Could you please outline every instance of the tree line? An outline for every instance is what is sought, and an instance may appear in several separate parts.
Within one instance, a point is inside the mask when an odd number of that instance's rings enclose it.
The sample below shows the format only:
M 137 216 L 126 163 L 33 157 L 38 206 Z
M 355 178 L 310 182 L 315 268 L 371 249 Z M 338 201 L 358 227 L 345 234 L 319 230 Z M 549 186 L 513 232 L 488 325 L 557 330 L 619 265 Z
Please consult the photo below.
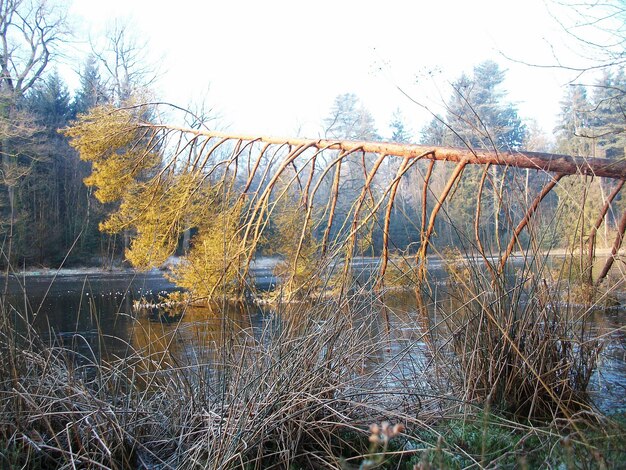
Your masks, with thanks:
M 79 88 L 72 94 L 54 66 L 54 53 L 67 36 L 63 12 L 49 7 L 45 2 L 14 1 L 0 3 L 0 37 L 5 47 L 0 59 L 0 152 L 2 175 L 0 182 L 0 227 L 3 244 L 2 264 L 16 267 L 94 264 L 107 265 L 127 254 L 141 258 L 139 250 L 127 251 L 138 230 L 113 222 L 120 208 L 118 199 L 94 196 L 93 188 L 104 187 L 93 172 L 93 162 L 83 161 L 62 131 L 79 117 L 102 105 L 121 107 L 147 100 L 149 85 L 154 78 L 125 27 L 117 25 L 110 31 L 107 40 L 85 60 L 81 67 Z M 434 116 L 417 137 L 408 129 L 400 113 L 395 114 L 390 125 L 393 134 L 386 140 L 401 143 L 418 141 L 425 144 L 505 151 L 525 149 L 613 159 L 624 159 L 624 119 L 626 81 L 622 67 L 608 67 L 593 86 L 569 86 L 562 99 L 560 119 L 552 140 L 520 115 L 503 88 L 505 73 L 495 61 L 485 61 L 452 83 L 444 114 Z M 515 221 L 551 176 L 535 171 L 491 167 L 488 171 L 476 167 L 465 170 L 464 177 L 456 183 L 442 210 L 446 216 L 437 220 L 435 244 L 440 250 L 448 246 L 471 246 L 476 209 L 476 193 L 483 190 L 479 228 L 490 250 L 501 251 L 500 240 L 511 235 Z M 418 162 L 399 183 L 388 226 L 381 223 L 382 215 L 371 219 L 367 235 L 359 241 L 360 254 L 380 254 L 386 237 L 393 252 L 410 253 L 420 243 L 425 216 L 421 203 L 427 180 L 440 189 L 450 177 L 453 166 L 439 166 L 430 174 L 428 162 Z M 556 192 L 548 197 L 541 213 L 546 223 L 537 225 L 538 239 L 547 247 L 581 245 L 595 223 L 594 217 L 612 190 L 611 184 L 598 178 L 569 177 L 561 181 Z M 349 160 L 339 170 L 334 220 L 326 234 L 322 223 L 312 225 L 311 240 L 334 239 L 349 230 L 347 219 L 366 179 L 367 169 L 376 164 L 376 155 L 364 154 L 361 161 Z M 372 115 L 354 93 L 338 95 L 322 125 L 327 139 L 382 140 Z M 295 239 L 298 217 L 297 206 L 283 205 L 268 223 L 268 233 L 282 234 L 282 242 Z M 190 249 L 189 241 L 200 225 L 189 222 L 180 240 L 170 240 L 166 254 L 183 253 Z M 397 175 L 399 162 L 383 162 L 371 186 L 384 188 Z M 280 253 L 280 240 L 269 235 L 258 248 L 262 253 Z M 616 226 L 615 212 L 623 205 L 617 198 L 603 227 L 605 238 Z M 329 185 L 318 192 L 319 199 L 332 198 L 334 188 Z M 144 172 L 153 173 L 164 164 L 160 155 Z M 209 205 L 197 213 L 210 220 Z M 164 214 L 154 213 L 152 223 L 157 225 Z M 426 194 L 431 204 L 436 203 L 436 192 Z M 151 120 L 149 108 L 144 108 L 145 119 Z M 559 224 L 548 223 L 559 218 Z
M 451 84 L 444 113 L 434 116 L 422 129 L 417 138 L 408 132 L 401 116 L 394 116 L 391 126 L 393 134 L 390 140 L 401 144 L 416 141 L 428 145 L 458 147 L 477 150 L 508 151 L 527 150 L 622 161 L 626 144 L 626 78 L 622 66 L 606 67 L 592 86 L 569 85 L 561 100 L 561 110 L 556 127 L 550 135 L 539 129 L 535 122 L 520 116 L 515 104 L 508 100 L 504 86 L 505 72 L 495 61 L 487 60 L 474 68 L 471 74 L 463 74 Z M 445 217 L 439 219 L 436 229 L 438 247 L 459 246 L 471 249 L 476 211 L 476 197 L 482 182 L 486 182 L 481 197 L 480 231 L 490 250 L 502 252 L 501 239 L 510 237 L 514 224 L 540 190 L 552 176 L 538 171 L 492 166 L 488 169 L 476 167 L 467 168 L 444 206 Z M 601 178 L 570 176 L 560 181 L 555 192 L 542 203 L 542 222 L 536 225 L 546 230 L 538 236 L 545 248 L 576 246 L 588 237 L 600 209 L 607 200 L 614 184 Z M 403 251 L 420 242 L 420 225 L 424 216 L 421 209 L 424 180 L 429 179 L 442 188 L 453 170 L 453 166 L 435 168 L 431 175 L 426 161 L 412 167 L 407 178 L 403 178 L 393 210 L 389 236 L 397 251 Z M 326 121 L 328 137 L 361 140 L 375 140 L 378 134 L 370 114 L 359 106 L 357 96 L 346 94 L 338 97 Z M 611 205 L 603 231 L 606 240 L 615 227 L 617 217 L 624 206 L 619 195 Z M 372 229 L 371 254 L 379 252 L 384 234 L 381 225 Z M 353 187 L 351 195 L 349 177 L 343 194 L 347 208 L 355 196 Z M 387 169 L 387 179 L 393 178 L 396 168 Z M 434 204 L 435 194 L 428 194 Z
M 80 64 L 80 85 L 72 94 L 55 66 L 62 46 L 71 40 L 66 9 L 62 4 L 37 0 L 2 0 L 0 4 L 0 180 L 0 237 L 2 241 L 2 256 L 0 265 L 17 269 L 24 267 L 95 264 L 106 266 L 123 255 L 123 238 L 102 233 L 98 226 L 112 208 L 98 202 L 84 182 L 91 172 L 91 165 L 81 160 L 68 141 L 59 131 L 95 106 L 107 103 L 123 104 L 132 94 L 144 90 L 150 80 L 138 45 L 129 34 L 125 26 L 116 23 L 109 31 L 105 40 Z

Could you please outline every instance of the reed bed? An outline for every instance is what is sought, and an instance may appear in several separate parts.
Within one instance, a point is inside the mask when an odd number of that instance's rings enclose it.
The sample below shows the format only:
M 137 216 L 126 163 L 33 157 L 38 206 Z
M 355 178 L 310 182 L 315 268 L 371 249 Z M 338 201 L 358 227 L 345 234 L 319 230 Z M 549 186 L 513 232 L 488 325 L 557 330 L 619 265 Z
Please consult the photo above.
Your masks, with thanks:
M 76 333 L 70 341 L 45 341 L 22 314 L 5 303 L 0 331 L 0 458 L 1 468 L 109 468 L 180 469 L 211 468 L 475 468 L 556 466 L 582 462 L 582 468 L 601 468 L 625 457 L 616 442 L 623 442 L 624 428 L 596 411 L 586 391 L 603 344 L 586 322 L 590 308 L 570 304 L 555 269 L 536 255 L 510 265 L 497 281 L 476 261 L 449 259 L 447 296 L 427 295 L 426 285 L 415 298 L 419 307 L 400 316 L 395 290 L 380 293 L 354 285 L 349 296 L 279 304 L 259 322 L 234 320 L 221 314 L 219 330 L 208 333 L 195 322 L 180 322 L 158 334 L 146 330 L 144 342 L 128 341 L 123 357 L 103 356 L 89 348 L 92 342 Z M 393 329 L 413 326 L 413 334 L 405 339 Z M 136 321 L 136 329 L 146 328 L 146 323 Z M 148 323 L 148 327 L 158 331 L 159 323 Z
M 10 468 L 236 468 L 286 468 L 293 464 L 306 468 L 342 468 L 342 457 L 367 452 L 367 431 L 371 421 L 424 422 L 436 407 L 437 398 L 421 397 L 417 408 L 418 390 L 401 389 L 387 379 L 397 364 L 400 355 L 392 355 L 364 374 L 364 365 L 387 348 L 384 337 L 372 337 L 372 331 L 383 331 L 379 311 L 348 298 L 342 301 L 325 301 L 317 305 L 290 306 L 271 314 L 262 325 L 244 327 L 224 322 L 220 335 L 205 338 L 205 344 L 196 346 L 191 354 L 181 354 L 167 348 L 158 351 L 149 344 L 140 348 L 127 344 L 128 353 L 123 359 L 95 360 L 96 354 L 76 354 L 76 349 L 58 344 L 45 344 L 32 328 L 18 335 L 7 321 L 3 326 L 1 339 L 0 425 L 3 447 L 2 466 Z M 162 340 L 167 345 L 176 340 L 170 335 Z M 354 443 L 345 435 L 360 436 Z M 72 342 L 83 341 L 78 335 Z
M 523 416 L 529 419 L 566 417 L 581 410 L 592 410 L 587 388 L 603 345 L 602 341 L 595 339 L 589 316 L 596 306 L 592 304 L 580 304 L 570 301 L 572 292 L 547 264 L 547 258 L 536 253 L 516 263 L 509 263 L 504 274 L 495 278 L 478 262 L 452 262 L 450 292 L 454 304 L 451 315 L 448 311 L 443 316 L 452 353 L 446 357 L 453 362 L 450 366 L 464 401 L 489 403 L 517 416 Z

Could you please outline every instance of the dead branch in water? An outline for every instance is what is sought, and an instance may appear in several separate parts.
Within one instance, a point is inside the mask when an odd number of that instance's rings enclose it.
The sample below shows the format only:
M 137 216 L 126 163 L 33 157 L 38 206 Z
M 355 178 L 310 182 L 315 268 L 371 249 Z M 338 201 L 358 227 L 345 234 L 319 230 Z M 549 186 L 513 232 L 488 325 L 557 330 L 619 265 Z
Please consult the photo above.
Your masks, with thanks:
M 343 261 L 343 279 L 350 275 L 353 257 L 358 253 L 373 252 L 373 232 L 378 229 L 380 264 L 375 286 L 382 288 L 388 271 L 394 206 L 402 195 L 400 184 L 404 179 L 415 191 L 412 222 L 417 242 L 411 242 L 419 281 L 424 281 L 426 273 L 426 254 L 441 226 L 442 213 L 453 224 L 469 224 L 468 238 L 494 276 L 503 269 L 515 246 L 523 246 L 520 235 L 537 215 L 544 199 L 569 175 L 584 175 L 618 180 L 617 186 L 597 215 L 597 221 L 588 235 L 590 245 L 595 245 L 595 234 L 626 180 L 626 161 L 523 151 L 511 152 L 379 142 L 243 135 L 143 122 L 128 110 L 113 110 L 93 117 L 87 116 L 69 131 L 81 153 L 96 140 L 99 152 L 85 158 L 94 162 L 93 186 L 116 184 L 114 178 L 98 176 L 97 171 L 106 172 L 106 158 L 115 160 L 112 169 L 119 175 L 131 174 L 137 182 L 129 187 L 142 208 L 120 205 L 131 213 L 112 219 L 118 229 L 135 228 L 138 234 L 149 233 L 138 225 L 154 204 L 166 204 L 168 199 L 180 199 L 176 211 L 165 205 L 161 212 L 170 215 L 170 232 L 152 239 L 163 240 L 159 255 L 167 255 L 176 247 L 177 227 L 188 229 L 187 220 L 197 220 L 215 234 L 215 227 L 190 213 L 207 204 L 217 205 L 213 210 L 234 210 L 242 213 L 231 218 L 238 226 L 232 229 L 232 257 L 216 276 L 226 286 L 225 276 L 234 265 L 239 281 L 244 283 L 252 260 L 259 248 L 274 243 L 277 228 L 272 222 L 283 207 L 293 210 L 299 225 L 281 241 L 292 246 L 290 253 L 282 253 L 279 242 L 271 250 L 285 257 L 291 271 L 290 283 L 303 265 L 314 263 L 322 270 L 335 265 L 333 260 Z M 489 169 L 496 167 L 537 170 L 540 185 L 530 206 L 503 199 L 504 180 L 512 184 L 516 176 L 504 170 L 499 189 L 489 198 L 483 192 Z M 128 162 L 121 162 L 117 140 L 128 148 L 130 140 L 118 138 L 123 133 L 137 135 Z M 101 122 L 117 112 L 127 114 L 116 123 L 116 131 L 103 135 Z M 497 260 L 487 255 L 481 225 L 495 223 L 495 230 L 488 231 Z M 456 222 L 449 211 L 451 201 L 458 205 L 460 200 L 468 220 Z M 180 176 L 188 175 L 188 197 L 181 199 L 175 192 L 181 185 Z M 149 254 L 156 245 L 146 238 L 140 248 Z M 509 207 L 505 223 L 500 227 L 500 214 L 503 204 Z M 615 257 L 623 239 L 618 233 L 611 258 Z M 481 176 L 467 169 L 475 164 L 485 168 Z M 162 160 L 153 169 L 146 163 L 156 155 Z M 511 237 L 505 249 L 499 250 L 501 236 Z M 426 173 L 421 180 L 412 178 L 411 169 Z M 598 284 L 609 272 L 605 268 L 597 279 L 588 281 Z M 516 189 L 507 186 L 505 197 L 511 199 Z M 468 227 L 457 227 L 453 229 L 464 233 Z M 124 191 L 118 191 L 121 202 L 126 196 Z M 481 206 L 490 204 L 490 211 L 482 211 Z M 454 195 L 468 181 L 461 195 Z M 139 177 L 142 167 L 148 171 Z M 452 230 L 447 230 L 452 241 Z

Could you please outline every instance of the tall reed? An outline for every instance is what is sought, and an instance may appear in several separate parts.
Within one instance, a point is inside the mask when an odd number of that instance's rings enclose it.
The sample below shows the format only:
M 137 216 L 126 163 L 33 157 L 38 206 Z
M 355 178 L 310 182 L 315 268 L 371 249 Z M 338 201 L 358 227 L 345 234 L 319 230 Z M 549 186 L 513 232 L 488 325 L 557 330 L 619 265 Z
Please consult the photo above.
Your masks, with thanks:
M 602 347 L 602 342 L 594 339 L 588 317 L 594 306 L 583 305 L 570 301 L 570 291 L 555 270 L 549 267 L 550 258 L 538 251 L 509 260 L 503 272 L 495 278 L 484 266 L 484 262 L 471 257 L 458 258 L 450 261 L 448 270 L 451 278 L 449 284 L 454 307 L 444 315 L 452 353 L 445 358 L 453 364 L 450 370 L 456 378 L 463 400 L 474 403 L 483 402 L 515 414 L 532 418 L 568 416 L 582 409 L 590 410 L 591 406 L 587 389 Z

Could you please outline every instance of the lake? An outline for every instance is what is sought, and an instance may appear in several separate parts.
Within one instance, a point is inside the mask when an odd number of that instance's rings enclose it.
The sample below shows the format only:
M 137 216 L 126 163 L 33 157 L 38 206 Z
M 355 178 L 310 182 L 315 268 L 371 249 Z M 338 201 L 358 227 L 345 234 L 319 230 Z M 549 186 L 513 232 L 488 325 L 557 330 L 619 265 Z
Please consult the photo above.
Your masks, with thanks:
M 144 298 L 151 300 L 176 288 L 158 270 L 146 273 L 122 272 L 91 272 L 79 270 L 61 273 L 57 278 L 49 273 L 32 273 L 19 279 L 11 278 L 8 288 L 7 303 L 18 312 L 29 312 L 31 322 L 44 339 L 68 346 L 78 353 L 95 360 L 125 358 L 132 350 L 170 358 L 175 362 L 183 358 L 210 357 L 212 347 L 223 344 L 227 335 L 254 334 L 278 314 L 269 308 L 252 305 L 224 305 L 212 308 L 191 308 L 179 319 L 171 321 L 157 315 L 138 313 L 133 310 L 133 301 Z M 382 334 L 389 340 L 368 357 L 363 372 L 389 364 L 389 380 L 409 384 L 412 368 L 416 362 L 422 360 L 427 349 L 417 310 L 415 296 L 411 293 L 394 292 L 388 295 L 385 300 L 389 315 L 389 326 L 382 319 L 372 326 L 372 341 L 378 341 Z M 590 323 L 605 342 L 591 386 L 596 405 L 604 411 L 626 408 L 626 309 L 616 308 L 608 311 L 596 310 L 590 313 Z M 265 289 L 275 284 L 270 265 L 260 265 L 253 273 Z M 431 299 L 445 304 L 448 300 L 442 287 Z M 376 303 L 376 298 L 365 295 L 358 298 L 364 305 Z M 430 314 L 436 316 L 438 312 L 430 306 Z

